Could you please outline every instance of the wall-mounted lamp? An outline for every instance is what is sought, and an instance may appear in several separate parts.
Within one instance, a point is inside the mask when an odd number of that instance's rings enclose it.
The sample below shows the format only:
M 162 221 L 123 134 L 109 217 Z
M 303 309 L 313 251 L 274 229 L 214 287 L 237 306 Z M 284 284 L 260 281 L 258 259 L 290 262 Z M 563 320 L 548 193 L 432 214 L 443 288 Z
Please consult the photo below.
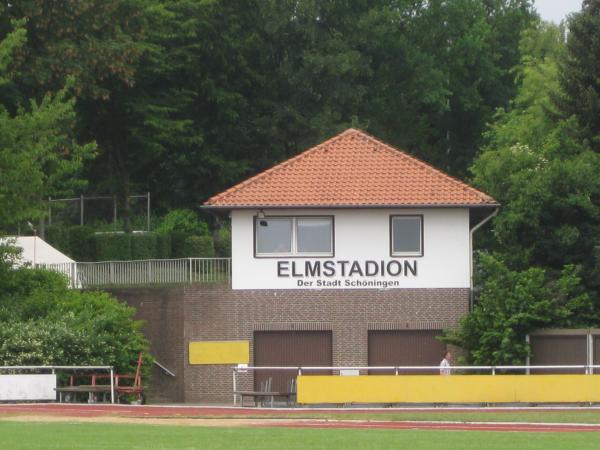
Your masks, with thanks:
M 261 209 L 260 209 L 257 216 L 259 219 L 259 225 L 262 227 L 267 227 L 268 225 L 268 224 L 267 220 L 263 220 L 265 219 L 265 214 L 263 210 Z

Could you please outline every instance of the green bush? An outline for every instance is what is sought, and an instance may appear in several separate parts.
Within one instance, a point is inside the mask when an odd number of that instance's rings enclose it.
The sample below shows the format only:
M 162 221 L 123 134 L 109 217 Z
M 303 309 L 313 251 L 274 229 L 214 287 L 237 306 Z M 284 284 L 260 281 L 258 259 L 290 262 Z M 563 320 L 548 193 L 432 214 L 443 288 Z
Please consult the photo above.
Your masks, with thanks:
M 215 242 L 215 247 L 216 255 L 220 257 L 231 257 L 231 230 L 228 226 L 224 226 L 219 229 L 217 234 L 217 238 Z
M 56 248 L 60 251 L 68 255 L 72 254 L 69 247 L 69 231 L 67 227 L 58 223 L 53 225 L 49 225 L 46 230 L 46 241 L 51 245 Z
M 208 225 L 202 220 L 198 216 L 194 211 L 187 209 L 176 209 L 171 211 L 165 216 L 163 218 L 156 231 L 160 233 L 165 233 L 174 232 L 174 231 L 187 233 L 189 235 L 209 235 L 209 230 Z
M 172 257 L 172 249 L 171 234 L 157 234 L 157 257 L 160 259 L 167 259 Z
M 212 238 L 209 236 L 190 236 L 184 241 L 185 249 L 185 257 L 215 257 L 215 251 Z
M 91 227 L 78 225 L 76 226 L 71 226 L 68 230 L 68 245 L 69 251 L 68 255 L 75 260 L 79 262 L 90 261 L 96 260 L 96 256 L 94 240 L 94 232 Z
M 119 373 L 132 373 L 135 369 L 135 361 L 140 351 L 146 353 L 143 369 L 148 375 L 152 360 L 148 353 L 148 342 L 141 331 L 143 323 L 134 319 L 135 310 L 104 292 L 85 292 L 68 288 L 66 279 L 59 274 L 39 269 L 15 268 L 9 263 L 10 257 L 6 248 L 0 248 L 0 336 L 0 365 L 114 365 Z
M 157 240 L 157 235 L 154 233 L 135 233 L 131 235 L 131 247 L 132 259 L 137 260 L 155 259 L 158 257 Z
M 190 234 L 185 232 L 179 231 L 174 231 L 170 233 L 171 241 L 171 247 L 172 251 L 171 252 L 172 258 L 182 258 L 187 257 L 186 246 L 185 242 L 188 237 L 190 237 Z
M 94 237 L 97 261 L 122 261 L 131 260 L 131 235 L 124 233 L 96 233 Z

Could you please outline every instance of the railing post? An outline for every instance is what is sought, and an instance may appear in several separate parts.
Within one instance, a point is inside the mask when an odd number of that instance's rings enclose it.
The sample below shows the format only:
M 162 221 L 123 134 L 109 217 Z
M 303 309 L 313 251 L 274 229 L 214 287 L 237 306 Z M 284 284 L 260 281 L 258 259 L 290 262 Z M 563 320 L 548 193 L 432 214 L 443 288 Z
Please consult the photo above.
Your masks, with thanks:
M 114 264 L 115 263 L 111 262 L 109 264 L 109 283 L 110 285 L 114 284 Z
M 236 369 L 234 366 L 233 371 L 233 402 L 234 406 L 237 406 L 237 397 L 236 390 L 237 392 L 236 381 Z
M 114 404 L 115 402 L 115 398 L 114 392 L 115 394 L 114 377 L 114 369 L 112 366 L 110 369 L 110 376 L 111 396 L 111 403 Z
M 192 258 L 189 258 L 189 283 L 192 284 Z
M 492 375 L 495 375 L 495 366 L 492 366 Z

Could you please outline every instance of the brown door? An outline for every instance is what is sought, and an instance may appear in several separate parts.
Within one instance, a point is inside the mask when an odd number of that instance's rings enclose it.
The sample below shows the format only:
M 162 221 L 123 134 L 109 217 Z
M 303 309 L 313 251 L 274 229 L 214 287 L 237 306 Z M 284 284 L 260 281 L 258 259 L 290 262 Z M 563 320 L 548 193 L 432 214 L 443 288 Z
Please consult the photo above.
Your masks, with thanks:
M 369 331 L 368 346 L 368 356 L 369 366 L 438 366 L 443 357 L 443 353 L 446 349 L 446 345 L 435 338 L 441 335 L 441 330 L 389 330 L 385 331 Z M 440 373 L 437 371 L 401 371 L 401 373 L 413 374 Z M 370 371 L 370 374 L 382 374 L 391 372 Z
M 332 336 L 331 331 L 258 331 L 254 333 L 254 365 L 258 367 L 263 366 L 332 366 Z M 287 392 L 289 388 L 291 379 L 297 376 L 297 371 L 256 371 L 254 379 L 256 391 L 260 389 L 261 382 L 272 376 L 272 391 Z M 307 374 L 314 374 L 314 372 L 307 372 Z
M 564 335 L 536 336 L 530 336 L 530 343 L 532 355 L 530 361 L 530 365 L 583 365 L 587 364 L 587 337 L 583 335 L 570 336 Z M 531 370 L 532 373 L 548 374 L 549 373 L 584 373 L 584 369 L 554 369 L 552 370 Z

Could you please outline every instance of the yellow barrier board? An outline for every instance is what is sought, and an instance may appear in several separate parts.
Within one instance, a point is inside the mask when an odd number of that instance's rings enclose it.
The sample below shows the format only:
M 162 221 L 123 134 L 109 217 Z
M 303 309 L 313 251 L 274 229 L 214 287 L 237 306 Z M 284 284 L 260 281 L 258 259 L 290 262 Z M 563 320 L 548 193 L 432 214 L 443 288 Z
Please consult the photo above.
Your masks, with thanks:
M 297 382 L 297 399 L 300 404 L 340 403 L 509 403 L 600 402 L 600 375 L 564 375 L 407 375 L 337 376 L 316 376 L 307 375 L 299 376 Z
M 249 341 L 203 341 L 201 342 L 189 342 L 189 363 L 198 365 L 219 364 L 249 364 Z

